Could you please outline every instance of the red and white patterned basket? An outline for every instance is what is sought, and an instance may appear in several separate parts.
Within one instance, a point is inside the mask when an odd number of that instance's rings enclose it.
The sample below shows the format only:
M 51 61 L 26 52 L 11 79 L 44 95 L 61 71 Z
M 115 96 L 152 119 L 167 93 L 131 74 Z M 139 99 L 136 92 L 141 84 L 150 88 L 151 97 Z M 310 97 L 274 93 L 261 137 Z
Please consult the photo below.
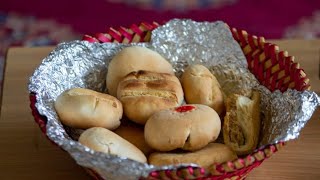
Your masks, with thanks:
M 311 89 L 310 88 L 309 80 L 301 67 L 300 69 L 299 63 L 294 62 L 294 57 L 288 55 L 287 51 L 279 51 L 279 47 L 274 44 L 265 42 L 264 38 L 248 34 L 246 31 L 230 28 L 231 31 L 234 38 L 240 45 L 246 57 L 248 64 L 248 68 L 256 77 L 260 83 L 272 91 L 279 90 L 283 92 L 290 88 L 300 91 Z M 176 170 L 171 169 L 151 172 L 147 178 L 140 178 L 143 179 L 210 179 L 214 180 L 227 179 L 244 179 L 250 171 L 261 164 L 266 159 L 283 147 L 285 145 L 284 141 L 276 144 L 271 144 L 259 149 L 257 149 L 251 154 L 237 159 L 233 161 L 220 164 L 213 164 L 209 171 L 202 168 L 189 167 Z M 129 28 L 120 27 L 116 29 L 110 28 L 107 33 L 98 33 L 93 36 L 85 35 L 83 38 L 84 41 L 95 42 L 116 42 L 121 43 L 144 42 L 150 41 L 151 35 L 151 31 L 159 26 L 159 24 L 154 22 L 155 23 L 142 23 L 138 25 L 134 24 Z M 30 97 L 32 113 L 36 122 L 39 126 L 42 132 L 46 135 L 46 117 L 40 115 L 35 106 L 36 100 L 35 94 L 30 94 Z M 99 176 L 100 175 L 89 169 L 85 169 L 96 179 L 103 179 Z

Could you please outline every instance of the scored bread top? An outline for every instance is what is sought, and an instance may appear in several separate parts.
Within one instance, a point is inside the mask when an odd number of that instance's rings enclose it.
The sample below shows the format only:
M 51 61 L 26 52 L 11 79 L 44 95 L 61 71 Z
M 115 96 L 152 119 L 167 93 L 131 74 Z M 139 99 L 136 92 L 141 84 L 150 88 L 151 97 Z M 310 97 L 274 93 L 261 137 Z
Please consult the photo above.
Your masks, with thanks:
M 183 101 L 183 92 L 182 87 L 179 80 L 176 76 L 170 74 L 164 73 L 159 73 L 147 71 L 137 71 L 129 73 L 126 77 L 125 76 L 119 84 L 117 92 L 117 97 L 122 103 L 124 108 L 124 112 L 127 117 L 131 120 L 137 123 L 141 124 L 145 124 L 149 117 L 156 112 L 161 110 L 179 106 Z
M 115 55 L 113 59 L 109 62 L 108 69 L 106 80 L 107 89 L 109 94 L 115 96 L 117 95 L 117 90 L 119 82 L 128 74 L 131 72 L 141 70 L 151 71 L 155 72 L 164 73 L 174 74 L 173 68 L 171 64 L 157 52 L 147 48 L 143 47 L 136 46 L 133 46 L 125 48 Z
M 120 83 L 118 87 L 118 91 L 117 96 L 120 99 L 141 96 L 152 96 L 160 98 L 164 98 L 166 99 L 175 101 L 176 104 L 181 104 L 183 97 L 183 92 L 178 78 L 173 75 L 165 73 L 158 73 L 147 71 L 135 71 L 137 72 L 132 72 L 127 75 Z

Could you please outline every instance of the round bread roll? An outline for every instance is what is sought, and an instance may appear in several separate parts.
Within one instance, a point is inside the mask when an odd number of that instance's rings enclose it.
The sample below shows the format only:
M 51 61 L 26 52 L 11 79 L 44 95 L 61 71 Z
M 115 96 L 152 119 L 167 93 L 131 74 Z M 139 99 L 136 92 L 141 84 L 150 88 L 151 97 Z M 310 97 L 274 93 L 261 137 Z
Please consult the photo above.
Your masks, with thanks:
M 138 71 L 130 73 L 119 83 L 117 97 L 122 102 L 124 110 L 124 114 L 131 120 L 137 123 L 141 124 L 145 124 L 149 117 L 156 112 L 161 110 L 179 106 L 183 101 L 183 92 L 182 87 L 179 80 L 176 76 L 170 74 L 164 73 L 159 73 L 147 71 Z
M 156 150 L 163 151 L 168 151 L 173 150 L 179 148 L 192 151 L 197 150 L 204 147 L 209 143 L 217 139 L 221 129 L 221 122 L 218 114 L 211 108 L 207 106 L 198 104 L 189 104 L 191 105 L 186 105 L 175 108 L 168 109 L 160 111 L 151 116 L 148 120 L 145 126 L 145 131 L 144 133 L 146 141 L 150 146 Z
M 148 158 L 148 163 L 157 166 L 171 165 L 184 164 L 182 163 L 188 164 L 192 163 L 197 164 L 202 167 L 204 168 L 208 168 L 215 163 L 219 164 L 237 159 L 237 157 L 236 153 L 232 151 L 229 147 L 223 144 L 217 143 L 211 143 L 202 149 L 193 152 L 177 153 L 156 152 L 151 154 Z
M 144 154 L 136 147 L 130 143 L 113 132 L 107 129 L 99 127 L 94 127 L 84 131 L 80 136 L 79 138 L 79 142 L 83 145 L 88 147 L 96 151 L 101 152 L 108 154 L 116 155 L 120 157 L 124 157 L 140 162 L 144 163 L 146 162 L 146 158 Z
M 154 72 L 174 74 L 173 68 L 169 62 L 156 52 L 147 48 L 136 46 L 131 46 L 124 49 L 117 54 L 115 56 L 111 61 L 108 66 L 108 70 L 107 74 L 106 83 L 109 94 L 116 96 L 117 94 L 117 90 L 118 84 L 122 78 L 131 72 L 141 70 L 154 71 Z
M 81 88 L 72 88 L 74 89 L 67 90 L 58 96 L 54 104 L 54 106 L 61 122 L 66 125 L 75 128 L 86 129 L 92 127 L 102 127 L 113 130 L 117 128 L 120 124 L 120 120 L 123 114 L 123 110 L 121 102 L 114 97 L 107 94 L 100 93 L 92 90 Z
M 144 131 L 143 127 L 139 127 L 135 125 L 125 125 L 121 124 L 114 132 L 118 135 L 120 136 L 134 145 L 139 149 L 146 155 L 149 155 L 153 150 L 146 142 L 144 136 Z
M 216 78 L 205 66 L 201 65 L 190 65 L 185 71 L 181 77 L 181 81 L 183 88 L 185 94 L 186 102 L 190 104 L 203 104 L 211 107 L 220 115 L 224 110 L 224 104 L 223 95 L 220 89 L 220 85 Z

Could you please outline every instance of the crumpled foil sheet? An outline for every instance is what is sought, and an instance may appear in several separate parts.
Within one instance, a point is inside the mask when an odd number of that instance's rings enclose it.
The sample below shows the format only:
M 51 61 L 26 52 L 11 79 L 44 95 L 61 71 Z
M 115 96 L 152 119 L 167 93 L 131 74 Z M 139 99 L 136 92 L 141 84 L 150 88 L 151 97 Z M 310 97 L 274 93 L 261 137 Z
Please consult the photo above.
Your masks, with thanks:
M 156 51 L 170 61 L 174 68 L 177 76 L 180 76 L 184 68 L 190 64 L 203 64 L 209 67 L 211 66 L 225 63 L 238 65 L 240 67 L 247 67 L 247 61 L 238 43 L 234 39 L 231 32 L 226 24 L 220 20 L 213 23 L 205 22 L 197 22 L 190 20 L 181 20 L 175 19 L 170 21 L 166 24 L 156 29 L 152 33 L 150 45 L 156 47 Z
M 320 104 L 320 99 L 318 95 L 314 92 L 310 91 L 300 91 L 289 89 L 283 93 L 278 90 L 271 93 L 265 86 L 259 85 L 256 89 L 260 91 L 261 97 L 261 112 L 264 116 L 263 126 L 261 131 L 262 134 L 260 142 L 260 146 L 270 144 L 277 143 L 281 141 L 286 141 L 298 138 L 301 130 L 306 124 L 311 117 L 313 113 L 317 108 Z
M 183 72 L 183 68 L 190 64 L 202 64 L 208 67 L 223 76 L 228 77 L 228 72 L 235 72 L 230 80 L 226 79 L 222 82 L 228 83 L 243 82 L 237 84 L 239 88 L 249 88 L 254 87 L 261 91 L 264 100 L 261 105 L 266 107 L 262 112 L 271 116 L 263 130 L 264 135 L 261 145 L 297 138 L 300 130 L 311 116 L 314 110 L 320 103 L 318 96 L 314 93 L 309 91 L 299 92 L 293 90 L 283 93 L 277 92 L 271 93 L 266 89 L 258 84 L 253 75 L 246 68 L 246 60 L 237 42 L 233 39 L 230 31 L 223 22 L 207 23 L 209 22 L 200 23 L 189 20 L 172 20 L 165 25 L 154 30 L 152 36 L 152 41 L 148 43 L 127 44 L 105 43 L 104 44 L 75 41 L 59 44 L 55 50 L 48 55 L 30 78 L 29 91 L 36 94 L 37 98 L 36 106 L 40 114 L 47 117 L 47 133 L 48 137 L 71 155 L 79 165 L 95 169 L 104 179 L 136 179 L 148 176 L 149 172 L 162 169 L 174 169 L 183 167 L 188 165 L 158 167 L 94 151 L 82 145 L 69 136 L 58 119 L 53 104 L 57 96 L 65 90 L 76 87 L 82 87 L 105 92 L 105 78 L 108 64 L 115 54 L 125 47 L 135 45 L 147 47 L 160 53 L 172 64 L 178 77 Z M 218 71 L 222 66 L 225 71 Z

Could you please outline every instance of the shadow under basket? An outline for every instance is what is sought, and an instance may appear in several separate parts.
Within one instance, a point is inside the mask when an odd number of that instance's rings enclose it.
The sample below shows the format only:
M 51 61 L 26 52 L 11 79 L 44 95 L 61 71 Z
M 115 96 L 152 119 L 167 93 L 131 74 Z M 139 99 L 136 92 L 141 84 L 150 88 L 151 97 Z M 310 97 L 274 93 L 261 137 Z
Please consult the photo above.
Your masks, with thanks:
M 279 51 L 279 47 L 274 44 L 265 42 L 264 38 L 248 34 L 246 31 L 230 28 L 234 38 L 239 44 L 247 60 L 248 68 L 255 76 L 259 81 L 263 85 L 271 91 L 280 90 L 282 93 L 288 89 L 293 89 L 301 91 L 310 89 L 309 80 L 304 72 L 300 67 L 299 63 L 294 62 L 294 57 L 288 55 L 287 51 Z M 216 180 L 225 179 L 244 179 L 252 169 L 259 166 L 262 162 L 283 147 L 286 143 L 280 142 L 276 144 L 271 144 L 255 150 L 252 154 L 246 156 L 232 161 L 221 164 L 212 164 L 209 171 L 202 168 L 192 167 L 188 167 L 177 169 L 170 169 L 151 172 L 147 178 L 141 177 L 141 179 L 212 179 Z M 155 23 L 148 23 L 134 24 L 129 28 L 120 27 L 116 29 L 110 28 L 107 33 L 98 33 L 93 36 L 85 35 L 82 40 L 92 42 L 98 42 L 102 43 L 107 42 L 130 43 L 137 42 L 146 42 L 150 41 L 151 35 L 151 31 L 160 25 Z M 36 122 L 39 126 L 42 132 L 46 135 L 46 126 L 47 118 L 39 114 L 35 106 L 36 100 L 36 95 L 31 93 L 30 98 L 32 113 Z M 85 168 L 88 173 L 96 179 L 102 179 L 99 175 L 90 169 Z

